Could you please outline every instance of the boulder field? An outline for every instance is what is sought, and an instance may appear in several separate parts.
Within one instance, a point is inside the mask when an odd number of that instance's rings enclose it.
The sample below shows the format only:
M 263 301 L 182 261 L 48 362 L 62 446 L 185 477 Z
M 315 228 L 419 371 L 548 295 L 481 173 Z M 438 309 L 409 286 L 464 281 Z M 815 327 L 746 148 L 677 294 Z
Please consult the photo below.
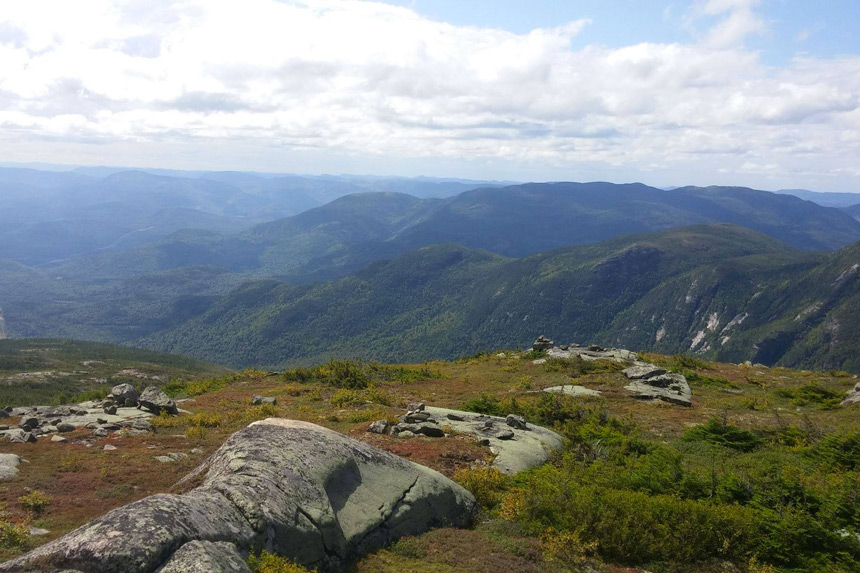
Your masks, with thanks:
M 212 456 L 179 484 L 200 483 L 187 493 L 154 495 L 113 510 L 103 516 L 31 552 L 0 565 L 1 572 L 134 573 L 161 571 L 246 571 L 244 556 L 261 548 L 322 572 L 341 571 L 346 564 L 403 536 L 420 534 L 434 527 L 467 526 L 476 512 L 476 501 L 469 492 L 437 472 L 328 429 L 306 422 L 272 418 L 256 422 L 232 435 Z

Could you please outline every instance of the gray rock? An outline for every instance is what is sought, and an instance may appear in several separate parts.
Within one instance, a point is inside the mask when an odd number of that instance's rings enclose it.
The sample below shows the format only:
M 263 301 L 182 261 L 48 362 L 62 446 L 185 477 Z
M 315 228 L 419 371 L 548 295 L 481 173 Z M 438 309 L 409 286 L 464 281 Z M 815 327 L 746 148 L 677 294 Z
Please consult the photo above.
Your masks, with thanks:
M 137 406 L 137 399 L 133 399 L 127 398 L 124 402 L 124 406 L 127 407 L 133 407 Z
M 145 419 L 137 419 L 131 425 L 132 429 L 139 431 L 153 432 L 155 429 L 151 422 Z
M 112 451 L 117 450 L 117 447 L 113 445 L 109 444 L 106 444 L 103 448 L 104 451 Z
M 196 540 L 184 544 L 176 551 L 158 573 L 251 573 L 251 570 L 240 554 L 236 546 L 229 542 L 217 542 Z
M 528 429 L 526 421 L 524 417 L 512 414 L 507 414 L 506 421 L 507 425 L 520 430 L 526 430 Z
M 179 563 L 187 562 L 178 548 L 195 541 L 230 540 L 241 554 L 259 547 L 325 573 L 343 570 L 348 563 L 404 536 L 417 535 L 435 527 L 465 526 L 471 522 L 476 506 L 474 498 L 461 487 L 434 471 L 325 428 L 305 422 L 269 418 L 255 423 L 231 436 L 224 445 L 185 480 L 200 480 L 200 485 L 186 494 L 158 494 L 116 509 L 70 533 L 0 566 L 1 572 L 30 571 L 47 562 L 55 570 L 70 568 L 87 573 L 147 573 L 168 565 L 174 553 Z
M 541 365 L 546 363 L 548 361 L 544 358 L 540 358 L 532 361 L 532 364 L 537 365 Z
M 860 402 L 860 383 L 857 383 L 852 390 L 850 390 L 846 393 L 846 397 L 841 403 L 842 405 L 846 405 Z
M 51 532 L 50 531 L 46 529 L 35 527 L 30 527 L 29 531 L 29 535 L 34 536 L 42 536 L 47 535 Z
M 408 430 L 404 430 L 404 431 L 398 433 L 398 437 L 403 438 L 412 438 L 416 436 L 417 435 L 413 432 Z
M 8 425 L 4 425 L 0 424 L 0 431 L 4 431 L 9 429 L 9 427 Z
M 633 380 L 624 388 L 634 393 L 636 398 L 647 400 L 660 400 L 679 405 L 691 406 L 692 392 L 686 379 L 682 374 L 668 373 L 642 380 Z
M 134 386 L 128 383 L 123 383 L 113 386 L 111 393 L 117 405 L 126 405 L 129 400 L 132 402 L 132 406 L 136 406 L 139 396 Z
M 444 437 L 445 433 L 438 425 L 426 423 L 418 424 L 418 430 L 414 433 L 419 434 L 429 437 Z
M 68 442 L 67 438 L 58 435 L 54 435 L 51 439 L 52 442 Z
M 465 420 L 465 416 L 455 413 L 448 413 L 446 416 L 447 419 L 454 421 L 463 421 Z
M 108 436 L 108 432 L 106 429 L 102 428 L 96 428 L 92 433 L 93 438 L 94 437 L 106 437 Z
M 370 425 L 368 429 L 369 432 L 380 434 L 389 434 L 389 424 L 387 420 L 377 420 Z
M 25 431 L 29 431 L 39 426 L 39 422 L 38 418 L 34 417 L 22 417 L 19 423 L 19 427 Z
M 413 403 L 409 403 L 407 410 L 409 412 L 415 412 L 424 411 L 425 409 L 425 403 L 421 402 L 417 402 Z
M 425 411 L 416 411 L 414 412 L 410 412 L 405 416 L 404 421 L 408 423 L 418 423 L 426 421 L 431 419 L 433 417 Z
M 251 401 L 251 405 L 258 405 L 269 404 L 276 405 L 277 401 L 275 397 L 254 395 Z
M 105 408 L 104 409 L 104 413 L 108 414 L 109 415 L 116 415 L 117 413 L 117 408 L 114 404 Z
M 533 350 L 538 351 L 545 351 L 554 347 L 554 342 L 543 335 L 540 335 L 535 341 L 532 346 Z
M 159 456 L 154 457 L 154 459 L 162 463 L 172 463 L 184 459 L 189 455 L 182 452 L 172 452 L 165 455 Z
M 6 409 L 2 409 L 1 411 L 0 409 L 0 418 L 5 418 L 10 417 L 10 413 Z
M 18 467 L 22 459 L 17 455 L 9 453 L 0 453 L 0 482 L 16 478 L 19 472 Z
M 512 440 L 515 436 L 514 431 L 506 429 L 502 429 L 494 436 L 498 439 L 503 440 Z
M 542 391 L 549 393 L 562 394 L 577 397 L 597 397 L 601 395 L 600 391 L 588 388 L 580 385 L 565 385 L 561 386 L 557 386 L 545 388 Z
M 553 431 L 531 424 L 528 430 L 521 430 L 507 426 L 506 418 L 495 417 L 428 406 L 426 410 L 438 419 L 447 418 L 447 423 L 456 433 L 476 436 L 479 440 L 486 439 L 488 445 L 492 439 L 493 445 L 497 446 L 498 454 L 491 464 L 505 474 L 514 474 L 545 463 L 549 460 L 552 453 L 562 449 L 564 445 L 564 438 Z M 515 439 L 499 441 L 495 435 L 502 430 L 513 432 Z M 451 419 L 448 414 L 463 418 L 463 421 Z
M 7 440 L 11 443 L 23 443 L 36 442 L 38 438 L 33 434 L 31 432 L 27 432 L 21 429 L 15 429 L 10 431 L 6 434 Z
M 74 431 L 76 429 L 75 425 L 67 422 L 62 422 L 57 425 L 57 431 L 61 433 L 65 433 Z
M 645 379 L 661 375 L 666 373 L 666 370 L 655 365 L 646 363 L 640 363 L 623 370 L 622 372 L 627 378 L 632 380 Z
M 172 415 L 178 415 L 178 410 L 175 402 L 171 399 L 159 388 L 155 386 L 148 386 L 139 397 L 139 406 L 148 410 L 157 415 L 163 411 Z

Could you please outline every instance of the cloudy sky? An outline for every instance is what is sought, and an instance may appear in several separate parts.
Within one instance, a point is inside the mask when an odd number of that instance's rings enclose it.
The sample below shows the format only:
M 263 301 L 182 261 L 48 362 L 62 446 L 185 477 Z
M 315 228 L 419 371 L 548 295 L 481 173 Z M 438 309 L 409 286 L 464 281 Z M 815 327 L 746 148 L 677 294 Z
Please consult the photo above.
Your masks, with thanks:
M 134 0 L 130 1 L 0 0 L 0 157 L 3 161 L 317 173 L 358 173 L 447 176 L 493 179 L 643 181 L 654 185 L 737 184 L 769 189 L 791 187 L 860 192 L 860 44 L 854 28 L 860 19 L 860 3 L 855 0 L 701 0 L 687 1 L 599 0 L 399 0 L 386 3 L 355 0 Z

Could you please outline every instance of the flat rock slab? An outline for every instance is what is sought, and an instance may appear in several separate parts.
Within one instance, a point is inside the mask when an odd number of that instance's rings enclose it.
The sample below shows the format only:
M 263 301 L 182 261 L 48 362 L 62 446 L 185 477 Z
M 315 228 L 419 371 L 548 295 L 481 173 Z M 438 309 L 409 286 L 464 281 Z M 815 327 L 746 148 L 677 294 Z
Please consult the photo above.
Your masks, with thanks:
M 638 363 L 622 371 L 622 374 L 629 379 L 635 380 L 638 379 L 646 379 L 655 376 L 661 375 L 666 373 L 666 370 L 655 365 L 647 363 Z
M 185 494 L 156 494 L 116 509 L 70 533 L 0 566 L 1 572 L 78 570 L 82 573 L 150 573 L 168 565 L 178 572 L 195 556 L 227 564 L 237 555 L 264 549 L 322 573 L 342 571 L 348 563 L 403 536 L 417 535 L 435 527 L 456 527 L 470 524 L 477 506 L 472 494 L 437 472 L 328 429 L 306 422 L 272 418 L 254 423 L 232 435 L 207 461 L 184 479 L 185 484 L 202 479 L 199 486 Z M 237 548 L 213 546 L 214 542 L 229 542 Z
M 579 385 L 563 385 L 561 386 L 557 386 L 545 388 L 543 390 L 544 392 L 551 393 L 560 394 L 577 397 L 598 397 L 602 394 L 600 391 L 592 389 Z
M 4 481 L 14 479 L 19 473 L 18 467 L 22 459 L 17 455 L 9 453 L 0 453 L 0 481 Z
M 586 348 L 576 347 L 570 347 L 566 350 L 557 347 L 553 347 L 546 351 L 548 357 L 564 359 L 570 359 L 578 357 L 588 361 L 604 360 L 608 360 L 621 363 L 624 362 L 630 362 L 638 360 L 637 354 L 625 349 L 618 349 L 612 348 L 604 350 L 590 350 Z
M 679 374 L 669 373 L 642 380 L 632 380 L 624 389 L 633 392 L 636 398 L 646 400 L 659 400 L 683 406 L 692 406 L 692 392 L 685 377 Z
M 489 445 L 497 450 L 498 454 L 492 464 L 505 474 L 514 474 L 546 463 L 554 451 L 562 450 L 564 443 L 564 438 L 551 430 L 530 424 L 523 430 L 509 426 L 505 418 L 443 408 L 426 406 L 425 410 L 438 420 L 440 425 L 449 426 L 458 433 L 474 435 L 480 438 L 489 440 Z M 513 432 L 512 438 L 501 439 L 497 436 L 503 431 Z

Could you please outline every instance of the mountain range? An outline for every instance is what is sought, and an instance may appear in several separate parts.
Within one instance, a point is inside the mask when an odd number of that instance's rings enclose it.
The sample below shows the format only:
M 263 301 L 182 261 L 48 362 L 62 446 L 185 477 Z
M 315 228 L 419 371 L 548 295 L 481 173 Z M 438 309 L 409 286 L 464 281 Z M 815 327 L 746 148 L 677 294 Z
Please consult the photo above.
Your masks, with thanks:
M 401 192 L 360 190 L 292 215 L 232 231 L 213 223 L 209 229 L 182 228 L 156 239 L 156 235 L 190 220 L 205 225 L 201 212 L 222 223 L 230 218 L 266 218 L 280 212 L 262 207 L 281 200 L 281 210 L 298 209 L 365 184 L 401 189 L 395 180 L 269 177 L 239 173 L 194 173 L 192 177 L 137 172 L 83 173 L 45 173 L 14 170 L 6 185 L 33 183 L 64 196 L 67 205 L 85 206 L 87 197 L 113 198 L 96 209 L 107 214 L 114 208 L 141 215 L 152 202 L 195 213 L 191 218 L 161 216 L 157 232 L 62 261 L 23 264 L 20 257 L 0 259 L 0 301 L 9 337 L 62 337 L 114 342 L 185 354 L 234 366 L 256 365 L 281 366 L 344 356 L 405 361 L 455 357 L 458 353 L 527 344 L 535 332 L 548 332 L 567 341 L 613 345 L 671 353 L 695 353 L 715 359 L 860 370 L 854 337 L 860 223 L 847 212 L 787 195 L 736 187 L 658 189 L 640 184 L 558 183 L 487 186 L 479 182 L 406 180 L 402 186 L 437 190 L 439 197 L 419 197 Z M 291 208 L 276 189 L 291 180 Z M 15 242 L 2 242 L 0 249 L 13 249 Z

